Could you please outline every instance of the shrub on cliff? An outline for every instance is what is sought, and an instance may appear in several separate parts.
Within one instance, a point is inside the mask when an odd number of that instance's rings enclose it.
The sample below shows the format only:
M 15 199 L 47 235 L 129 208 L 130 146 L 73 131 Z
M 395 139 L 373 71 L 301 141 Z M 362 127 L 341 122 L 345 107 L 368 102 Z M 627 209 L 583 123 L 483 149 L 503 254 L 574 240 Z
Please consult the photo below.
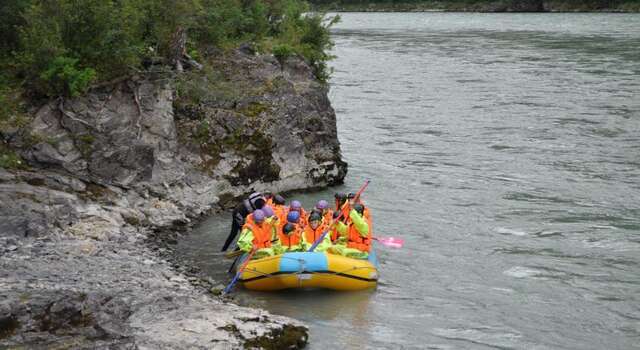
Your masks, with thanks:
M 62 56 L 58 56 L 50 63 L 45 71 L 40 75 L 40 79 L 46 84 L 44 87 L 47 91 L 51 91 L 58 95 L 76 96 L 85 91 L 89 85 L 95 78 L 96 74 L 95 70 L 88 68 L 79 69 L 76 65 L 79 60 Z
M 40 94 L 52 96 L 62 94 L 71 95 L 81 91 L 94 76 L 100 79 L 108 79 L 128 72 L 130 68 L 139 65 L 144 43 L 141 37 L 142 13 L 134 6 L 135 1 L 76 0 L 52 0 L 48 1 L 36 1 L 23 12 L 24 23 L 19 29 L 19 48 L 15 55 L 19 76 L 24 78 L 28 89 Z
M 0 46 L 0 69 L 12 72 L 12 84 L 21 85 L 33 96 L 45 96 L 72 95 L 80 93 L 92 82 L 106 81 L 144 68 L 143 62 L 170 62 L 175 58 L 177 33 L 185 33 L 187 51 L 192 53 L 207 52 L 209 47 L 228 48 L 246 41 L 261 43 L 266 41 L 288 46 L 309 60 L 319 78 L 325 80 L 327 75 L 326 61 L 331 58 L 326 52 L 331 46 L 328 33 L 328 24 L 322 22 L 322 16 L 304 14 L 309 8 L 300 0 L 46 0 L 4 0 L 0 6 Z

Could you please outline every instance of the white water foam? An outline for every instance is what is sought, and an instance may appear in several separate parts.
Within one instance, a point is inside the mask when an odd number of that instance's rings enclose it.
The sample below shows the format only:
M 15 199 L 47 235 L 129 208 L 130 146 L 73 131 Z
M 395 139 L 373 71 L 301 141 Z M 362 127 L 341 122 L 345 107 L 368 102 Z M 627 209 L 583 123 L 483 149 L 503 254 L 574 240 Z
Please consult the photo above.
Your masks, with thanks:
M 542 273 L 538 270 L 525 267 L 521 266 L 515 266 L 503 272 L 506 275 L 517 278 L 523 278 L 534 277 Z
M 519 236 L 525 236 L 529 234 L 527 232 L 511 229 L 500 227 L 499 227 L 495 229 L 495 232 L 502 234 L 505 234 Z

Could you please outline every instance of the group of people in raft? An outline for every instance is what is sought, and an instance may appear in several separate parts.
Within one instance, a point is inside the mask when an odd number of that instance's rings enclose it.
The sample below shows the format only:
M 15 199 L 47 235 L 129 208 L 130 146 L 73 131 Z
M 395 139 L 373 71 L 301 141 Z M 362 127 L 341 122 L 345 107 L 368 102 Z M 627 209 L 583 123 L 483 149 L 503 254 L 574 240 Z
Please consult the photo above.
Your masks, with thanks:
M 329 208 L 329 203 L 325 200 L 318 201 L 310 212 L 304 209 L 299 201 L 293 199 L 287 206 L 283 197 L 279 195 L 254 193 L 249 198 L 248 203 L 253 211 L 246 215 L 237 244 L 238 248 L 243 251 L 249 252 L 255 249 L 254 259 L 277 255 L 287 252 L 300 252 L 307 251 L 328 231 L 322 240 L 315 246 L 314 251 L 341 255 L 353 258 L 366 259 L 370 251 L 372 224 L 369 211 L 355 195 L 338 193 L 335 196 L 335 209 Z

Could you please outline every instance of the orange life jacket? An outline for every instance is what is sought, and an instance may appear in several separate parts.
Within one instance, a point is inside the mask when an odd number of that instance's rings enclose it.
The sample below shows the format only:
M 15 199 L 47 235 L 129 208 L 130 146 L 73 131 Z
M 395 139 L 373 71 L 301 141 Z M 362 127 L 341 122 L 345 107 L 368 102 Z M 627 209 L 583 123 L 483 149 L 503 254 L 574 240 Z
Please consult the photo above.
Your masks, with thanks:
M 370 252 L 371 240 L 369 239 L 369 235 L 366 237 L 362 237 L 358 232 L 354 225 L 350 224 L 348 228 L 348 237 L 347 248 L 354 248 L 364 252 Z
M 332 209 L 326 209 L 324 214 L 323 215 L 323 219 L 322 226 L 324 226 L 324 230 L 326 230 L 329 224 L 332 222 L 333 218 L 333 213 L 334 213 Z M 334 226 L 333 230 L 329 233 L 332 241 L 334 243 L 338 236 L 338 234 L 337 230 Z
M 254 223 L 246 223 L 243 227 L 243 229 L 248 228 L 253 234 L 253 242 L 254 246 L 258 249 L 271 247 L 272 230 L 272 226 L 268 224 L 264 223 L 260 226 Z
M 245 219 L 245 224 L 249 224 L 248 223 L 255 225 L 256 223 L 255 224 L 253 213 L 251 213 L 247 215 Z
M 319 239 L 326 230 L 327 229 L 327 225 L 323 222 L 314 230 L 315 229 L 312 229 L 310 225 L 304 228 L 304 232 L 305 238 L 308 243 L 312 244 L 318 239 Z
M 282 228 L 280 228 L 278 232 L 278 236 L 280 241 L 283 246 L 291 247 L 293 246 L 300 245 L 302 237 L 302 230 L 300 225 L 295 225 L 295 229 L 288 235 L 284 234 Z
M 333 210 L 329 209 L 326 209 L 324 214 L 323 215 L 323 220 L 326 224 L 330 223 L 333 218 Z
M 274 204 L 272 207 L 274 211 L 274 213 L 278 218 L 280 222 L 286 222 L 286 216 L 287 208 L 283 205 Z
M 348 236 L 347 247 L 350 248 L 354 248 L 364 252 L 369 252 L 371 247 L 371 238 L 373 234 L 373 230 L 371 218 L 368 208 L 364 209 L 363 216 L 367 223 L 368 227 L 368 233 L 367 237 L 362 237 L 358 232 L 355 226 L 351 221 L 348 225 L 347 238 Z

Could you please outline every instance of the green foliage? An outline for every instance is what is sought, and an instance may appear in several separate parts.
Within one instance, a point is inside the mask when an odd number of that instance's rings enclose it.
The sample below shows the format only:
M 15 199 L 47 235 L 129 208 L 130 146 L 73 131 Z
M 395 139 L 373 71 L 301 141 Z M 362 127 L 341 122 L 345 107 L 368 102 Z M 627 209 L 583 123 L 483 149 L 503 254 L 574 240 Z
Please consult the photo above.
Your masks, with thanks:
M 17 49 L 19 45 L 19 37 L 17 29 L 24 25 L 24 20 L 22 16 L 24 10 L 30 6 L 33 0 L 4 0 L 0 2 L 0 59 L 4 56 L 9 56 L 11 52 Z
M 287 44 L 280 44 L 273 47 L 272 51 L 274 55 L 278 60 L 282 62 L 283 61 L 287 58 L 295 54 L 295 49 L 291 46 Z
M 47 91 L 60 95 L 76 96 L 85 91 L 89 85 L 95 78 L 96 71 L 90 68 L 78 69 L 76 66 L 79 59 L 75 59 L 61 56 L 55 58 L 49 65 L 49 66 L 40 76 L 40 78 L 46 86 Z
M 0 6 L 0 69 L 10 73 L 14 84 L 22 85 L 31 97 L 72 96 L 83 92 L 91 82 L 106 81 L 143 69 L 145 62 L 165 62 L 176 55 L 174 44 L 178 33 L 187 32 L 187 52 L 196 59 L 216 50 L 210 49 L 235 47 L 242 42 L 253 42 L 256 47 L 277 47 L 276 53 L 280 58 L 297 53 L 309 60 L 321 80 L 327 77 L 326 61 L 332 58 L 325 52 L 332 47 L 327 28 L 334 22 L 324 22 L 322 16 L 308 13 L 308 6 L 301 0 L 45 0 L 4 0 Z
M 23 16 L 25 23 L 19 30 L 20 48 L 16 55 L 19 68 L 18 74 L 25 78 L 29 89 L 38 94 L 51 96 L 61 93 L 59 82 L 50 83 L 44 76 L 70 74 L 74 76 L 74 80 L 68 83 L 81 83 L 91 77 L 91 70 L 99 80 L 106 80 L 129 72 L 130 68 L 138 66 L 142 58 L 141 53 L 144 46 L 140 35 L 142 15 L 134 6 L 137 1 L 131 0 L 116 1 L 110 0 L 49 0 L 35 3 L 26 9 Z M 73 90 L 63 89 L 68 93 Z
M 5 79 L 4 81 L 1 74 L 0 76 L 0 135 L 3 131 L 15 128 L 22 128 L 30 122 L 29 118 L 27 117 L 26 104 L 24 100 L 20 89 L 11 87 L 9 83 Z
M 11 169 L 22 169 L 26 168 L 26 165 L 22 159 L 13 151 L 0 143 L 0 168 Z
M 333 47 L 333 43 L 330 39 L 329 32 L 329 28 L 340 20 L 338 16 L 331 18 L 325 22 L 324 16 L 316 14 L 305 17 L 302 35 L 300 40 L 301 54 L 309 61 L 313 68 L 317 78 L 322 81 L 327 81 L 330 75 L 330 72 L 326 63 L 334 57 L 327 52 Z

